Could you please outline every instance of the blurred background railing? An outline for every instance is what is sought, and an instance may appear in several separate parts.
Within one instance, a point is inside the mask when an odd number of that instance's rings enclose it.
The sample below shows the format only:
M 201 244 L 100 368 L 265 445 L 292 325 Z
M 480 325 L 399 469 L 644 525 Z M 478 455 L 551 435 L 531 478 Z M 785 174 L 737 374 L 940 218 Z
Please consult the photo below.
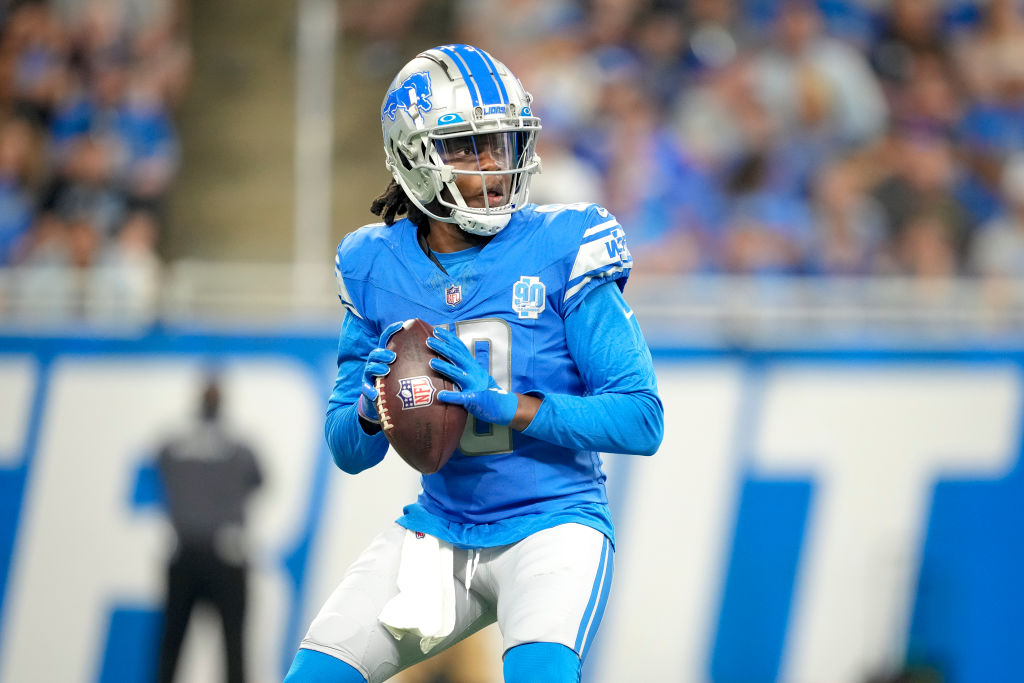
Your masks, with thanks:
M 775 345 L 809 349 L 821 345 L 859 347 L 905 345 L 940 348 L 970 345 L 1017 348 L 1024 333 L 1024 280 L 993 280 L 973 278 L 934 280 L 906 277 L 761 277 L 715 274 L 693 275 L 637 275 L 628 282 L 628 296 L 652 344 L 752 347 Z M 328 269 L 284 263 L 231 263 L 182 259 L 148 275 L 152 279 L 136 289 L 146 296 L 127 300 L 111 285 L 123 283 L 125 272 L 102 264 L 81 273 L 36 265 L 0 269 L 0 319 L 6 332 L 30 333 L 51 331 L 70 324 L 76 330 L 98 333 L 145 332 L 154 326 L 197 325 L 213 330 L 234 328 L 334 332 L 343 312 L 336 300 L 334 276 Z

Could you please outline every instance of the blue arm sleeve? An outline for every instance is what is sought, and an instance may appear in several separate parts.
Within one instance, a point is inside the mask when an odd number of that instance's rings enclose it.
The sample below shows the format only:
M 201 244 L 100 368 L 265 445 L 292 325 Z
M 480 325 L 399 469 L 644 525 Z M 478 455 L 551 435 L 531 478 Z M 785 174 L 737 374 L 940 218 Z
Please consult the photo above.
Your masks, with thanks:
M 325 436 L 335 462 L 339 468 L 348 473 L 355 474 L 379 463 L 387 452 L 388 442 L 382 433 L 367 434 L 359 423 L 357 405 L 360 389 L 361 376 L 368 353 L 376 347 L 379 337 L 366 322 L 350 312 L 345 315 L 339 342 L 338 371 L 334 387 L 328 406 L 325 425 Z
M 586 397 L 544 393 L 538 412 L 523 433 L 560 446 L 614 453 L 650 455 L 656 452 L 663 438 L 664 410 L 658 393 L 651 354 L 633 314 L 616 285 L 610 282 L 593 289 L 565 320 L 566 333 L 569 349 L 589 391 Z

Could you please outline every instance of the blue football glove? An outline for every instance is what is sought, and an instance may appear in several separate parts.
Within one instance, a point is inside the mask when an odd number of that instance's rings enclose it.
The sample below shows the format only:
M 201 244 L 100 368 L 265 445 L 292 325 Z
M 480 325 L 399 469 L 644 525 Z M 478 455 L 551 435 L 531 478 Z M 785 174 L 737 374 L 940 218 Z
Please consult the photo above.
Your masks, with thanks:
M 453 333 L 442 327 L 434 327 L 434 337 L 427 338 L 427 345 L 445 359 L 432 359 L 429 364 L 435 371 L 447 377 L 460 387 L 461 391 L 439 391 L 437 397 L 439 401 L 463 406 L 469 413 L 482 421 L 499 425 L 509 425 L 515 416 L 518 405 L 518 396 L 500 387 L 494 379 L 480 365 L 463 342 Z
M 378 347 L 374 349 L 368 354 L 362 377 L 360 394 L 357 408 L 359 416 L 373 424 L 379 424 L 380 419 L 375 403 L 378 396 L 378 392 L 375 385 L 377 377 L 386 375 L 390 370 L 389 365 L 396 359 L 396 354 L 392 351 L 385 348 L 390 339 L 403 325 L 403 321 L 397 321 L 387 326 L 379 338 Z

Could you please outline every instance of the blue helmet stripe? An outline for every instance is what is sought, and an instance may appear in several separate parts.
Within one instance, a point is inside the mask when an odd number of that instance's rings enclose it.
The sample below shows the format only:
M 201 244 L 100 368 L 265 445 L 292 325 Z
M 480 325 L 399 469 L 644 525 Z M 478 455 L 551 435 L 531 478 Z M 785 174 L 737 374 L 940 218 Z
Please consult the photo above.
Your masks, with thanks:
M 462 45 L 449 45 L 438 48 L 454 60 L 464 79 L 474 86 L 470 89 L 474 106 L 498 104 L 506 104 L 495 84 L 495 79 L 479 51 Z
M 502 81 L 498 76 L 496 66 L 488 53 L 482 50 L 472 50 L 473 54 L 477 55 L 486 62 L 486 67 L 491 76 L 491 78 L 497 85 L 502 99 L 500 103 L 507 104 L 510 102 L 507 91 Z
M 458 68 L 464 80 L 468 85 L 468 89 L 472 99 L 473 107 L 480 106 L 480 95 L 478 86 L 468 70 L 464 60 L 455 53 L 451 46 L 441 46 L 437 49 L 452 59 Z

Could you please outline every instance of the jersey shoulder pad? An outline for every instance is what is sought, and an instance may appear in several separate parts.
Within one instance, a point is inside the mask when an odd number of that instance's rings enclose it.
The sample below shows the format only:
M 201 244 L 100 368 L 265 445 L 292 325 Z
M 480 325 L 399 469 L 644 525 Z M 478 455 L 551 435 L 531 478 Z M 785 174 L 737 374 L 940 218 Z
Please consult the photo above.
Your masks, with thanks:
M 383 223 L 376 223 L 361 227 L 345 235 L 337 248 L 335 259 L 335 277 L 338 297 L 343 306 L 357 317 L 362 318 L 356 299 L 363 283 L 367 280 L 371 264 L 373 260 L 370 256 L 374 249 L 379 249 L 385 243 L 390 241 L 391 235 L 386 232 L 389 228 Z
M 567 279 L 563 296 L 563 307 L 566 312 L 575 307 L 589 289 L 609 281 L 616 281 L 623 288 L 632 266 L 632 258 L 628 249 L 624 232 L 615 217 L 598 204 L 573 204 L 537 206 L 536 211 L 541 214 L 550 214 L 552 220 L 559 223 L 552 232 L 563 237 L 567 241 L 565 253 L 569 262 Z

